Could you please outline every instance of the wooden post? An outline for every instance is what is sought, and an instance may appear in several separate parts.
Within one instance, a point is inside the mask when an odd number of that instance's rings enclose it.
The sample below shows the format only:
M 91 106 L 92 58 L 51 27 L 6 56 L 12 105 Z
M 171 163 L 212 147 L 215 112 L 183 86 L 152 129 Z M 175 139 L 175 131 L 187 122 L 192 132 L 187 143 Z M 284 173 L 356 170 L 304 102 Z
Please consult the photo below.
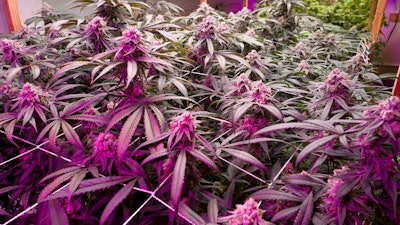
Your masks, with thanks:
M 396 78 L 394 84 L 392 92 L 392 95 L 395 96 L 400 97 L 400 80 L 399 82 L 400 76 L 400 65 L 399 67 Z
M 371 5 L 370 13 L 368 21 L 368 31 L 371 31 L 372 25 L 375 15 L 377 7 L 378 0 L 372 0 Z
M 376 11 L 373 20 L 371 28 L 372 37 L 372 41 L 376 41 L 378 39 L 382 21 L 383 16 L 386 5 L 387 0 L 378 0 L 377 6 L 376 7 Z
M 19 15 L 19 13 L 16 0 L 3 0 L 3 4 L 6 17 L 8 26 L 10 32 L 14 32 L 19 30 L 21 27 L 21 23 Z
M 243 0 L 243 8 L 248 8 L 248 0 Z

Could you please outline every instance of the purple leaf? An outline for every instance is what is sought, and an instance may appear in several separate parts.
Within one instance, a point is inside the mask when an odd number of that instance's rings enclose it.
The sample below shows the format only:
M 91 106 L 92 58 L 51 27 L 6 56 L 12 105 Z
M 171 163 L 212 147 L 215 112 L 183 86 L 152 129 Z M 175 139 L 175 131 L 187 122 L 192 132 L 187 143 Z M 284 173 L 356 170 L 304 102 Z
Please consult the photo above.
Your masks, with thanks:
M 188 97 L 188 93 L 186 88 L 184 84 L 181 83 L 181 82 L 174 78 L 170 79 L 170 81 L 175 85 L 173 86 L 177 87 L 180 92 L 186 97 Z
M 106 133 L 107 132 L 116 124 L 121 120 L 123 119 L 132 113 L 132 111 L 135 111 L 140 107 L 136 105 L 134 106 L 128 106 L 124 108 L 120 109 L 114 114 L 112 119 L 110 120 L 106 129 Z
M 55 73 L 50 81 L 51 84 L 52 82 L 52 81 L 57 79 L 60 75 L 68 71 L 84 66 L 91 64 L 91 62 L 89 61 L 73 61 L 75 62 L 71 62 L 67 63 L 60 69 Z
M 342 132 L 335 127 L 329 122 L 321 120 L 307 120 L 303 122 L 305 122 L 313 124 L 317 126 L 321 126 L 322 127 L 324 131 L 329 132 L 335 134 L 342 134 Z
M 0 215 L 3 216 L 9 216 L 10 218 L 11 214 L 6 211 L 5 210 L 0 208 Z
M 211 39 L 210 38 L 206 38 L 206 39 L 208 50 L 211 56 L 213 56 L 214 52 L 214 47 Z
M 261 143 L 268 142 L 277 142 L 288 143 L 279 139 L 269 138 L 252 138 L 254 139 L 250 139 L 242 141 L 235 142 L 231 144 L 224 145 L 223 147 L 232 147 L 245 145 Z
M 186 163 L 187 160 L 185 151 L 181 151 L 178 156 L 175 164 L 172 177 L 171 190 L 171 200 L 175 207 L 178 206 L 182 192 L 185 177 Z
M 128 148 L 129 145 L 133 135 L 141 119 L 143 111 L 143 107 L 139 107 L 137 110 L 132 113 L 124 124 L 121 130 L 120 134 L 118 138 L 118 146 L 117 155 L 120 159 L 122 157 Z
M 185 204 L 182 202 L 180 202 L 179 205 L 179 212 L 182 217 L 183 215 L 183 219 L 184 219 L 192 224 L 199 225 L 205 225 L 206 223 L 201 216 L 200 216 L 194 211 Z
M 82 150 L 86 149 L 85 148 L 82 143 L 78 135 L 71 125 L 65 121 L 62 121 L 61 123 L 64 134 L 68 141 L 77 148 Z
M 218 204 L 217 199 L 213 198 L 214 199 L 209 200 L 207 208 L 208 217 L 211 223 L 213 223 L 217 224 L 218 212 Z
M 16 113 L 4 112 L 6 113 L 0 113 L 0 125 L 1 127 L 4 123 L 5 124 L 14 119 L 16 119 L 18 114 Z
M 48 214 L 50 217 L 51 225 L 67 225 L 69 224 L 68 217 L 66 213 L 58 200 L 52 200 L 48 201 Z
M 8 192 L 13 191 L 19 188 L 24 187 L 23 185 L 11 185 L 13 186 L 9 186 L 2 188 L 0 188 L 0 195 Z
M 75 192 L 79 185 L 86 175 L 88 171 L 85 167 L 84 169 L 81 169 L 77 174 L 72 177 L 69 185 L 68 194 L 68 201 L 70 201 L 73 194 Z
M 123 63 L 122 62 L 119 62 L 111 64 L 107 66 L 106 66 L 100 74 L 95 78 L 94 79 L 95 73 L 96 72 L 92 72 L 91 79 L 91 83 L 93 84 L 95 82 L 104 75 L 106 74 L 114 68 L 119 65 Z
M 97 97 L 93 97 L 93 98 L 84 99 L 73 104 L 70 104 L 66 106 L 63 110 L 60 115 L 60 118 L 65 118 L 65 116 L 71 115 L 77 112 L 82 110 L 87 107 L 95 101 L 97 100 Z
M 224 71 L 226 70 L 226 59 L 222 56 L 218 54 L 215 54 L 215 56 L 223 72 Z
M 107 122 L 108 121 L 104 119 L 104 117 L 96 115 L 80 114 L 78 115 L 74 115 L 66 116 L 65 119 L 73 120 L 86 121 L 92 122 L 100 124 L 106 124 Z
M 167 132 L 162 134 L 156 137 L 151 139 L 151 140 L 146 141 L 139 145 L 133 152 L 135 152 L 140 149 L 144 147 L 145 146 L 156 143 L 164 139 L 165 139 L 171 135 L 171 132 L 169 131 Z
M 44 188 L 39 194 L 37 202 L 41 202 L 43 200 L 54 190 L 63 183 L 68 180 L 80 171 L 76 170 L 64 174 L 58 177 Z
M 112 197 L 106 206 L 100 218 L 100 222 L 99 222 L 101 225 L 105 224 L 106 221 L 111 214 L 114 209 L 127 197 L 132 190 L 135 183 L 136 183 L 136 179 L 133 180 L 123 187 Z
M 16 121 L 15 118 L 14 120 L 10 121 L 5 128 L 5 131 L 7 139 L 12 143 L 17 146 L 19 146 L 14 142 L 13 138 L 13 134 Z
M 342 198 L 351 191 L 354 187 L 355 186 L 360 182 L 361 178 L 362 177 L 358 176 L 351 180 L 350 181 L 352 182 L 347 182 L 347 181 L 340 185 L 336 192 L 335 200 L 336 199 Z
M 266 127 L 262 129 L 261 129 L 254 133 L 255 136 L 263 134 L 281 130 L 288 129 L 297 129 L 316 130 L 321 130 L 321 127 L 319 126 L 313 125 L 309 123 L 301 122 L 298 123 L 294 122 L 292 123 L 286 123 L 278 124 Z
M 295 220 L 294 223 L 294 225 L 307 225 L 311 222 L 314 209 L 313 198 L 313 194 L 311 191 L 310 193 L 301 205 Z
M 210 153 L 214 153 L 215 151 L 211 144 L 203 137 L 201 135 L 195 134 L 195 138 L 201 142 L 204 146 Z
M 260 104 L 258 105 L 265 109 L 275 117 L 279 120 L 282 121 L 283 121 L 283 116 L 280 110 L 276 107 L 271 105 Z
M 74 166 L 70 167 L 67 167 L 54 172 L 48 175 L 43 178 L 42 179 L 40 182 L 41 183 L 47 180 L 60 175 L 63 174 L 68 173 L 74 171 L 78 171 L 83 168 L 79 166 Z
M 144 124 L 146 139 L 149 140 L 160 135 L 161 133 L 160 126 L 157 120 L 153 114 L 152 114 L 148 108 L 145 108 L 144 113 Z
M 131 82 L 138 72 L 138 65 L 136 61 L 132 60 L 133 61 L 128 61 L 127 64 L 127 77 L 125 89 L 128 87 Z
M 299 210 L 300 206 L 295 206 L 293 207 L 292 207 L 284 209 L 281 210 L 274 215 L 271 220 L 272 222 L 276 222 L 282 220 L 286 220 L 294 215 Z
M 48 131 L 58 124 L 59 124 L 59 120 L 54 120 L 56 121 L 53 121 L 49 124 L 46 125 L 39 134 L 36 140 L 36 143 L 39 143 L 40 140 L 42 140 Z
M 248 111 L 247 110 L 253 106 L 253 103 L 251 102 L 247 103 L 246 103 L 242 105 L 238 108 L 235 110 L 234 111 L 233 118 L 233 122 L 236 123 L 242 116 L 244 114 Z
M 235 157 L 251 164 L 261 169 L 265 169 L 265 165 L 252 155 L 247 152 L 239 150 L 228 148 L 223 148 L 221 149 Z
M 303 199 L 297 196 L 287 192 L 275 190 L 274 189 L 264 188 L 266 189 L 262 189 L 252 194 L 251 197 L 257 200 L 281 200 L 288 201 L 301 202 L 304 200 Z
M 330 141 L 336 138 L 338 138 L 338 135 L 334 134 L 336 135 L 330 135 L 317 140 L 313 142 L 308 145 L 299 153 L 297 157 L 296 162 L 297 166 L 308 154 L 310 154 L 318 148 L 324 145 Z
M 143 165 L 151 161 L 161 157 L 169 155 L 169 151 L 167 149 L 164 149 L 156 151 L 155 152 L 151 154 L 142 161 L 141 165 Z
M 200 151 L 198 150 L 192 149 L 194 150 L 188 151 L 188 152 L 197 159 L 201 161 L 211 168 L 215 169 L 213 170 L 218 170 L 218 168 L 213 161 Z
M 331 108 L 333 104 L 333 99 L 329 99 L 329 100 L 326 104 L 321 114 L 321 120 L 325 120 L 328 118 L 330 111 L 331 113 Z
M 134 178 L 136 178 L 133 176 L 109 176 L 111 177 L 106 177 L 94 178 L 82 181 L 77 189 L 73 194 L 73 195 L 77 195 L 100 190 L 106 189 L 119 184 L 123 184 L 125 182 Z M 64 189 L 61 190 L 51 195 L 44 199 L 44 201 L 68 196 L 68 190 L 64 188 Z

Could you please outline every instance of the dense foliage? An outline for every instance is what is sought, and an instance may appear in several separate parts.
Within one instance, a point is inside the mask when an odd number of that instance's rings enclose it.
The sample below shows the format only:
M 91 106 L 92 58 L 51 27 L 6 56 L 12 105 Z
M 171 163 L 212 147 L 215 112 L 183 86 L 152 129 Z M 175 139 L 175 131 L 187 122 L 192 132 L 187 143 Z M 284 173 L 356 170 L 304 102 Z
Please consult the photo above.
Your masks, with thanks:
M 399 194 L 400 98 L 392 97 L 373 72 L 368 59 L 369 51 L 362 35 L 356 30 L 346 30 L 325 24 L 313 17 L 295 15 L 292 10 L 303 5 L 299 1 L 277 0 L 253 12 L 246 9 L 227 15 L 204 4 L 188 16 L 179 16 L 180 8 L 163 1 L 151 6 L 139 1 L 101 0 L 75 0 L 75 6 L 94 9 L 93 14 L 83 20 L 55 14 L 48 6 L 44 6 L 42 15 L 30 20 L 32 26 L 0 39 L 0 142 L 0 221 L 4 224 L 254 224 L 399 224 Z
M 371 0 L 304 0 L 306 7 L 300 10 L 301 12 L 317 17 L 326 23 L 330 23 L 341 26 L 348 29 L 356 25 L 359 30 L 366 31 L 368 27 L 368 20 L 370 12 L 371 6 Z

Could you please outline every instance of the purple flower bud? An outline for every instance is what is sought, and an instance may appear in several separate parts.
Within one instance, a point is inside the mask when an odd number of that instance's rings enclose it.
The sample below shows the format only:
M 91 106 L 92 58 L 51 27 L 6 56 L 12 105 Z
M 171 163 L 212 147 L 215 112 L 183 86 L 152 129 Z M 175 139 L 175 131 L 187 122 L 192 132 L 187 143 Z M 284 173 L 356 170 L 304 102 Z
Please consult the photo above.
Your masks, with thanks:
M 32 105 L 36 103 L 40 103 L 40 95 L 43 95 L 44 93 L 41 88 L 32 84 L 27 82 L 28 83 L 25 83 L 20 91 L 19 96 L 19 100 L 20 104 L 25 105 Z
M 86 35 L 89 36 L 98 35 L 102 33 L 101 29 L 107 25 L 106 21 L 101 17 L 99 16 L 95 16 L 88 24 L 86 30 Z
M 261 57 L 256 50 L 251 50 L 246 56 L 246 58 L 251 66 L 257 67 L 258 68 L 261 64 Z
M 257 102 L 261 104 L 267 104 L 271 98 L 271 93 L 266 87 L 262 81 L 256 81 L 252 83 L 251 88 L 252 88 L 249 93 L 249 94 L 253 101 Z
M 230 212 L 235 217 L 229 221 L 229 225 L 244 225 L 257 224 L 260 220 L 261 222 L 263 211 L 259 209 L 258 208 L 258 204 L 253 198 L 249 198 L 243 205 L 239 204 L 236 205 L 236 209 L 235 210 Z
M 92 154 L 97 156 L 109 158 L 113 158 L 116 154 L 117 148 L 116 136 L 110 133 L 105 133 L 101 132 L 97 137 L 94 142 L 93 145 L 93 152 Z
M 310 65 L 308 64 L 307 60 L 301 60 L 301 62 L 300 62 L 295 70 L 295 72 L 305 72 L 303 73 L 308 74 L 310 69 Z
M 215 38 L 217 33 L 219 32 L 219 25 L 216 19 L 212 16 L 207 16 L 207 17 L 203 19 L 201 23 L 197 26 L 197 28 L 195 32 L 197 37 L 200 38 Z
M 142 56 L 147 54 L 147 48 L 143 45 L 140 43 L 142 38 L 142 35 L 140 31 L 135 27 L 131 26 L 122 32 L 122 37 L 117 40 L 121 41 L 119 45 L 117 50 L 116 57 L 117 58 L 121 60 L 129 61 L 134 60 L 134 58 L 138 56 Z
M 249 91 L 250 90 L 251 82 L 247 75 L 243 73 L 241 74 L 233 80 L 233 87 L 235 91 L 234 94 L 236 95 L 240 95 L 245 93 Z
M 9 62 L 12 62 L 16 60 L 19 52 L 22 50 L 23 46 L 21 43 L 10 39 L 1 39 L 0 42 L 0 56 L 1 54 L 0 60 L 5 60 Z
M 194 133 L 195 127 L 196 127 L 194 118 L 190 112 L 184 112 L 184 113 L 178 116 L 174 117 L 170 123 L 170 127 L 173 133 L 185 133 L 190 134 Z

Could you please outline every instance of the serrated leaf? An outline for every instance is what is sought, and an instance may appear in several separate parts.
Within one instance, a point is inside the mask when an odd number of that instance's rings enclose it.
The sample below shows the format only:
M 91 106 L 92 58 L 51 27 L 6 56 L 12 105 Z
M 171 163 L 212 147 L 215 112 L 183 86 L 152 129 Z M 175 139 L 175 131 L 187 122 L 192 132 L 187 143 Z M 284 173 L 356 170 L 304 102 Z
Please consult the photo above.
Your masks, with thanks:
M 282 121 L 283 121 L 283 116 L 280 110 L 276 107 L 271 105 L 259 104 L 261 107 L 265 109 L 275 117 L 279 120 Z
M 113 116 L 111 120 L 109 122 L 107 126 L 106 131 L 107 132 L 116 124 L 123 119 L 129 115 L 134 111 L 135 111 L 140 107 L 136 105 L 134 106 L 129 106 L 125 108 L 119 109 L 118 110 Z
M 242 105 L 235 110 L 234 111 L 233 118 L 233 122 L 236 123 L 242 116 L 242 115 L 246 113 L 249 108 L 253 106 L 253 104 L 251 101 L 250 103 L 246 103 Z
M 310 154 L 318 148 L 324 145 L 330 141 L 336 138 L 338 138 L 338 135 L 334 134 L 336 135 L 330 135 L 319 139 L 313 142 L 308 145 L 299 153 L 297 157 L 296 162 L 297 166 L 308 154 Z
M 179 81 L 175 79 L 170 79 L 170 80 L 174 85 L 174 86 L 178 88 L 178 89 L 182 94 L 183 95 L 186 97 L 188 97 L 188 93 L 186 88 L 184 84 L 183 84 Z
M 163 150 L 159 150 L 151 154 L 142 161 L 141 165 L 143 165 L 151 161 L 161 157 L 169 155 L 169 151 L 166 149 L 161 149 Z
M 95 73 L 98 71 L 93 70 L 92 73 L 92 79 L 91 83 L 93 84 L 95 82 L 110 71 L 114 68 L 122 63 L 123 62 L 116 62 L 118 63 L 114 63 L 106 66 L 99 75 L 95 78 L 94 79 Z M 99 69 L 101 68 L 100 66 Z
M 307 120 L 303 122 L 310 123 L 317 126 L 321 126 L 321 129 L 327 132 L 328 132 L 336 134 L 340 134 L 343 133 L 339 130 L 329 122 L 328 121 L 318 120 Z
M 5 130 L 6 136 L 8 140 L 16 146 L 18 146 L 18 145 L 15 141 L 14 143 L 13 136 L 14 129 L 16 122 L 15 118 L 14 120 L 12 120 L 6 125 Z
M 145 108 L 144 113 L 144 124 L 146 139 L 149 140 L 155 137 L 160 135 L 161 133 L 160 125 L 159 125 L 158 121 L 148 108 Z
M 126 89 L 129 85 L 138 72 L 138 65 L 136 61 L 132 60 L 133 61 L 128 61 L 127 64 L 127 78 L 125 88 Z
M 77 189 L 73 194 L 73 196 L 95 191 L 102 190 L 106 189 L 119 184 L 123 184 L 125 182 L 134 178 L 136 178 L 132 176 L 109 176 L 111 177 L 106 177 L 94 178 L 82 181 Z M 61 190 L 51 195 L 44 199 L 44 201 L 45 201 L 58 198 L 67 197 L 68 195 L 68 190 L 64 188 L 64 189 Z
M 48 214 L 50 217 L 51 225 L 69 225 L 69 222 L 68 217 L 66 213 L 58 200 L 50 200 L 47 205 L 48 209 Z
M 84 169 L 81 169 L 77 174 L 72 177 L 69 185 L 68 194 L 68 200 L 70 201 L 71 198 L 73 194 L 73 192 L 75 192 L 79 185 L 86 175 L 88 171 L 85 167 Z
M 235 157 L 251 164 L 261 169 L 265 169 L 265 167 L 261 161 L 260 161 L 252 155 L 247 152 L 239 150 L 228 148 L 222 148 L 224 151 Z
M 192 149 L 194 150 L 188 151 L 188 152 L 197 159 L 201 161 L 207 165 L 209 167 L 215 169 L 213 170 L 218 170 L 218 168 L 214 162 L 199 150 L 198 150 Z
M 120 158 L 125 154 L 126 150 L 127 150 L 133 135 L 142 117 L 143 107 L 141 107 L 132 113 L 124 124 L 121 130 L 120 134 L 118 138 L 118 143 L 117 156 Z
M 47 185 L 45 187 L 40 193 L 37 201 L 40 202 L 44 199 L 49 195 L 51 194 L 53 190 L 54 190 L 63 183 L 71 178 L 76 174 L 79 172 L 77 171 L 72 171 L 67 173 L 66 173 L 58 177 L 53 181 Z
M 71 167 L 67 167 L 56 171 L 48 175 L 43 178 L 42 179 L 39 183 L 41 183 L 47 180 L 60 175 L 63 174 L 68 173 L 73 171 L 77 171 L 83 168 L 79 166 L 73 166 Z
M 252 194 L 251 197 L 257 200 L 277 200 L 290 201 L 299 202 L 303 201 L 303 199 L 297 196 L 287 192 L 277 190 L 266 188 L 264 188 Z
M 205 225 L 206 223 L 200 215 L 199 215 L 185 204 L 182 202 L 180 202 L 179 207 L 179 211 L 180 215 L 183 215 L 185 220 L 186 220 L 192 224 L 201 225 Z
M 313 192 L 310 192 L 310 193 L 306 198 L 301 205 L 295 220 L 294 223 L 294 225 L 307 225 L 311 222 L 314 209 L 313 198 Z
M 279 139 L 271 138 L 253 138 L 251 139 L 240 141 L 225 145 L 222 147 L 232 147 L 246 145 L 262 143 L 271 142 L 277 142 L 288 143 Z
M 81 150 L 84 150 L 85 148 L 82 143 L 78 135 L 71 125 L 65 121 L 62 121 L 61 123 L 64 134 L 68 141 L 77 148 Z
M 177 205 L 178 206 L 182 192 L 184 181 L 185 180 L 186 162 L 187 160 L 185 151 L 181 151 L 178 156 L 175 164 L 172 177 L 171 188 L 171 198 L 172 202 L 176 209 Z
M 108 218 L 116 207 L 127 197 L 132 190 L 136 182 L 136 179 L 133 180 L 123 187 L 112 197 L 106 206 L 100 218 L 100 222 L 98 222 L 102 225 L 106 222 Z
M 292 207 L 281 210 L 274 215 L 271 220 L 273 222 L 277 222 L 281 220 L 286 220 L 296 214 L 298 211 L 300 207 L 301 206 L 295 206 L 293 207 Z
M 335 199 L 338 199 L 343 197 L 351 191 L 354 187 L 355 186 L 360 182 L 361 178 L 361 176 L 357 176 L 358 177 L 354 178 L 355 179 L 350 181 L 352 182 L 345 182 L 339 186 L 338 190 L 337 188 Z
M 321 116 L 321 120 L 326 120 L 328 118 L 329 114 L 331 111 L 331 110 L 333 103 L 333 99 L 329 99 L 329 100 L 326 104 L 322 112 L 320 118 Z
M 290 123 L 285 123 L 272 125 L 259 130 L 254 133 L 255 136 L 276 131 L 287 129 L 297 129 L 316 130 L 321 130 L 321 127 L 309 123 L 301 122 L 294 122 Z

